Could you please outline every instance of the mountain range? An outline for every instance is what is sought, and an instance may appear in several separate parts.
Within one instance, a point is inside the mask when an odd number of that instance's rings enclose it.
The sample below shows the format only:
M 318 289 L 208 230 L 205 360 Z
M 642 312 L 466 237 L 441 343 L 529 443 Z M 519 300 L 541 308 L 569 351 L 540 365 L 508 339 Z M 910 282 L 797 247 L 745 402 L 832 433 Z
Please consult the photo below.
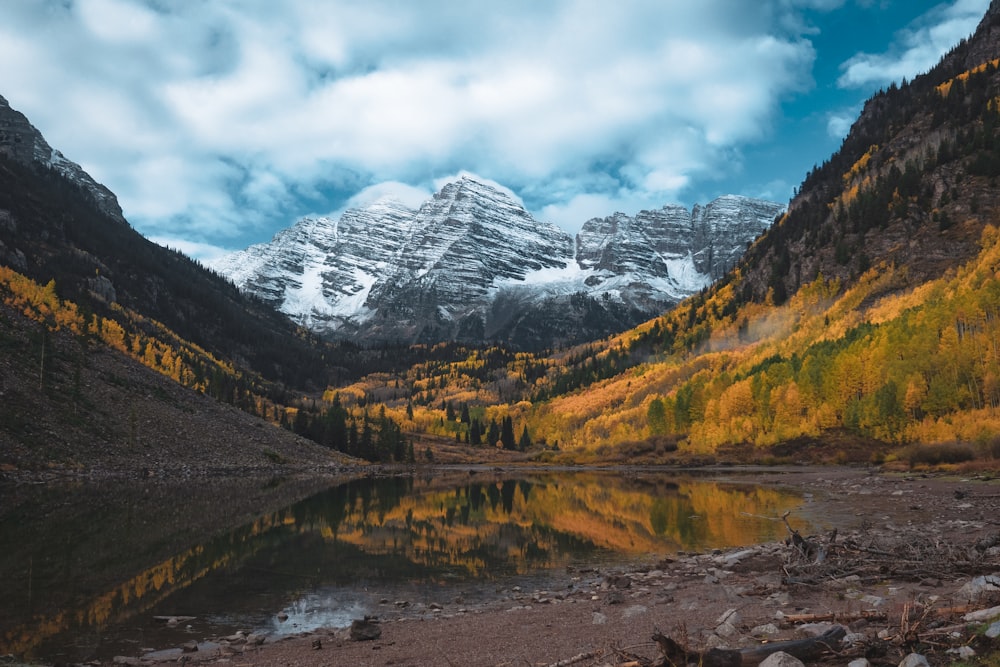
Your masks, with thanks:
M 0 103 L 0 473 L 104 465 L 130 470 L 200 464 L 225 469 L 334 461 L 330 448 L 378 461 L 413 461 L 413 446 L 438 462 L 447 442 L 460 460 L 488 460 L 500 445 L 521 448 L 536 462 L 799 461 L 996 462 L 1000 452 L 1000 0 L 994 0 L 975 33 L 924 74 L 870 98 L 839 150 L 809 172 L 783 215 L 774 224 L 749 201 L 725 198 L 691 212 L 672 208 L 587 221 L 576 238 L 534 220 L 503 188 L 476 178 L 459 179 L 414 210 L 384 200 L 334 219 L 308 218 L 243 256 L 245 290 L 186 257 L 143 238 L 124 221 L 112 194 L 51 148 L 22 115 Z M 382 340 L 505 339 L 527 349 L 558 340 L 547 324 L 579 325 L 586 342 L 544 354 L 444 343 L 396 348 L 330 343 L 268 305 L 295 305 L 301 313 L 340 327 L 367 327 Z M 679 297 L 685 288 L 695 293 L 648 321 L 604 339 L 608 319 L 639 317 L 648 291 Z M 489 303 L 487 316 L 476 315 L 469 304 Z
M 477 345 L 498 342 L 517 349 L 534 350 L 588 341 L 627 329 L 654 316 L 705 287 L 732 267 L 752 241 L 767 229 L 784 207 L 775 203 L 738 196 L 723 196 L 703 207 L 666 206 L 631 217 L 621 213 L 586 221 L 575 238 L 556 226 L 535 220 L 505 187 L 465 175 L 449 183 L 415 210 L 387 198 L 346 212 L 338 218 L 306 217 L 265 243 L 225 256 L 210 265 L 241 289 L 264 300 L 304 326 L 324 336 L 368 343 L 433 343 L 450 340 Z

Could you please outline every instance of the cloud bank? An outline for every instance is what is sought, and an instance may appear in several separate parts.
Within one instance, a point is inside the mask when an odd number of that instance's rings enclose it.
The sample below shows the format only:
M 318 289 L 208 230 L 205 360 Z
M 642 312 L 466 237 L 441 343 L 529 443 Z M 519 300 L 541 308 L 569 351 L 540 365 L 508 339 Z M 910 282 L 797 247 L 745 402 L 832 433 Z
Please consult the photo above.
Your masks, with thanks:
M 512 187 L 536 214 L 572 230 L 591 216 L 655 206 L 680 199 L 694 182 L 723 178 L 742 169 L 740 147 L 773 137 L 782 101 L 813 87 L 810 12 L 829 11 L 844 4 L 837 0 L 703 0 L 697 3 L 587 1 L 456 3 L 450 0 L 353 2 L 222 0 L 177 3 L 160 0 L 43 0 L 0 5 L 0 84 L 11 105 L 26 113 L 54 145 L 118 194 L 129 221 L 146 234 L 209 254 L 211 246 L 241 247 L 291 223 L 296 213 L 332 211 L 378 182 L 413 199 L 447 175 L 469 170 Z M 961 0 L 900 37 L 896 54 L 860 55 L 845 65 L 840 85 L 857 87 L 873 80 L 894 57 L 909 74 L 946 41 L 950 47 L 974 10 L 981 14 L 986 0 Z

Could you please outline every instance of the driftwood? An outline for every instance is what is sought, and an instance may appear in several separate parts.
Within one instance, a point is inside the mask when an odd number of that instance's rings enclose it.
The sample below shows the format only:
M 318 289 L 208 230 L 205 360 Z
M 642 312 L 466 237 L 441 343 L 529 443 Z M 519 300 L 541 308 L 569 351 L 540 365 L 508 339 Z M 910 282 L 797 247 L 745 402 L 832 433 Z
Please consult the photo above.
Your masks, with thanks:
M 835 626 L 821 636 L 805 639 L 774 642 L 744 649 L 724 649 L 716 648 L 703 652 L 690 651 L 674 640 L 658 631 L 652 636 L 664 656 L 659 664 L 663 667 L 683 667 L 689 664 L 696 664 L 700 667 L 755 667 L 772 654 L 781 651 L 789 654 L 804 662 L 815 660 L 827 652 L 836 650 L 846 633 L 844 626 Z
M 870 620 L 883 620 L 887 619 L 888 615 L 885 611 L 873 610 L 860 610 L 862 611 L 844 612 L 810 613 L 802 614 L 787 614 L 782 617 L 784 621 L 792 624 L 801 623 L 835 622 L 844 623 L 850 623 L 861 619 Z
M 570 658 L 564 659 L 548 665 L 548 667 L 569 667 L 576 664 L 593 658 L 597 656 L 597 652 L 584 652 L 576 655 Z

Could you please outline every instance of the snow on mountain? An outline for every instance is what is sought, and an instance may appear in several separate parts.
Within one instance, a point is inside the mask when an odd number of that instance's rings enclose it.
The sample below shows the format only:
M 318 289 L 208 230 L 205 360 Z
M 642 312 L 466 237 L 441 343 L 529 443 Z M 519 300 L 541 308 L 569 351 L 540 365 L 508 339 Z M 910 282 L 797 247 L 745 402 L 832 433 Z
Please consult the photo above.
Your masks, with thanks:
M 652 317 L 706 286 L 733 265 L 749 242 L 763 232 L 783 207 L 770 202 L 734 196 L 722 197 L 691 212 L 677 205 L 629 216 L 620 213 L 587 221 L 575 238 L 556 226 L 535 220 L 508 190 L 468 175 L 448 183 L 415 211 L 389 199 L 347 211 L 337 220 L 306 217 L 271 240 L 217 260 L 212 266 L 245 290 L 264 298 L 302 324 L 328 336 L 367 342 L 503 341 L 516 347 L 539 348 L 604 336 Z

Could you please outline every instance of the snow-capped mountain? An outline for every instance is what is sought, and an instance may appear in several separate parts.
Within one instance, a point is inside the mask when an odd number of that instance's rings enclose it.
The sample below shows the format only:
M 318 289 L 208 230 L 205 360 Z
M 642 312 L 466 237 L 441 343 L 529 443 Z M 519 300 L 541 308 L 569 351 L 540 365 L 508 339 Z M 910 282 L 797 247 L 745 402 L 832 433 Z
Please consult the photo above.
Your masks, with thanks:
M 127 224 L 115 195 L 105 186 L 97 182 L 76 163 L 69 160 L 59 151 L 51 148 L 42 135 L 27 119 L 23 114 L 11 108 L 4 97 L 0 95 L 0 154 L 22 163 L 37 163 L 55 170 L 90 194 L 98 208 L 120 222 Z
M 432 342 L 454 340 L 476 343 L 501 341 L 518 348 L 533 349 L 600 338 L 648 319 L 702 288 L 733 265 L 748 244 L 770 225 L 782 205 L 731 195 L 690 211 L 677 205 L 639 213 L 633 218 L 620 213 L 586 222 L 575 239 L 561 228 L 535 220 L 515 197 L 501 188 L 467 176 L 448 184 L 415 211 L 389 199 L 346 212 L 338 219 L 306 217 L 266 242 L 215 261 L 213 268 L 232 279 L 240 288 L 260 296 L 307 327 L 327 336 L 367 342 Z

